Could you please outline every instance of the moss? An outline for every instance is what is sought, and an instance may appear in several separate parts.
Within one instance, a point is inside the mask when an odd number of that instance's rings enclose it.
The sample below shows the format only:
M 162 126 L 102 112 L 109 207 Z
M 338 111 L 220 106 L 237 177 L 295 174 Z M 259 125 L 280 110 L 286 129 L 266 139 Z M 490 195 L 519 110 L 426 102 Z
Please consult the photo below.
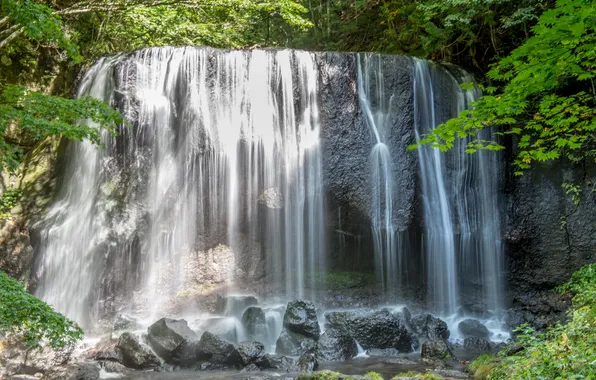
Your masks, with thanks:
M 472 375 L 474 379 L 479 380 L 483 380 L 487 379 L 488 375 L 497 364 L 497 358 L 485 354 L 480 356 L 473 361 L 469 364 L 467 369 Z
M 179 291 L 176 296 L 178 298 L 191 298 L 197 296 L 204 295 L 214 290 L 217 285 L 213 284 L 200 284 L 200 285 L 189 288 L 184 289 Z
M 425 380 L 441 380 L 444 378 L 440 376 L 429 372 L 423 373 L 425 374 L 414 372 L 416 371 L 409 371 L 407 372 L 403 372 L 396 375 L 392 377 L 392 380 L 397 380 L 403 378 L 413 378 Z
M 365 378 L 366 377 L 372 380 L 384 380 L 383 376 L 375 372 L 369 372 L 365 374 Z
M 326 370 L 327 371 L 323 371 L 317 372 L 310 374 L 301 374 L 295 379 L 300 380 L 341 380 L 339 379 L 346 380 L 355 379 L 357 378 L 335 372 Z M 379 374 L 375 372 L 367 372 L 364 376 L 371 380 L 384 380 L 384 378 Z

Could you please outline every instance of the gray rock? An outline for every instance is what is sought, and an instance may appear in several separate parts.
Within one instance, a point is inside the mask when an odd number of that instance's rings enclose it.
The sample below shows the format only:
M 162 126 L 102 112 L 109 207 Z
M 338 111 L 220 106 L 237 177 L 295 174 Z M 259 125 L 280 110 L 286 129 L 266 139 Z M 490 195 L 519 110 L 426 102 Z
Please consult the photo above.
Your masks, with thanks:
M 273 209 L 282 209 L 284 206 L 283 194 L 281 192 L 278 188 L 268 188 L 270 189 L 265 189 L 263 193 L 259 197 L 258 203 L 263 205 L 268 208 Z
M 355 340 L 345 331 L 339 328 L 334 327 L 330 327 L 321 335 L 317 343 L 316 354 L 318 360 L 324 362 L 345 361 L 350 359 L 357 355 L 358 349 Z
M 241 372 L 260 372 L 260 368 L 255 364 L 249 364 L 249 365 L 242 369 Z
M 438 370 L 433 370 L 432 373 L 433 373 L 446 378 L 462 379 L 466 379 L 471 378 L 467 373 L 461 371 L 444 369 L 436 369 Z
M 226 366 L 242 366 L 242 360 L 241 356 L 234 346 L 234 345 L 226 341 L 220 337 L 209 332 L 204 332 L 198 344 L 198 358 L 201 360 L 207 360 L 213 364 L 220 364 Z
M 63 367 L 59 367 L 48 370 L 41 379 L 45 380 L 96 380 L 100 378 L 100 370 L 99 365 L 87 363 L 78 363 Z
M 284 356 L 278 356 L 269 354 L 265 354 L 264 356 L 255 363 L 260 369 L 265 370 L 279 370 L 287 372 L 293 371 L 297 369 L 294 359 Z
M 267 329 L 267 322 L 265 312 L 259 307 L 251 306 L 246 309 L 242 315 L 242 319 L 241 320 L 247 334 L 252 337 L 265 333 Z
M 464 343 L 463 346 L 466 351 L 473 353 L 487 353 L 491 351 L 491 343 L 488 341 L 480 338 L 474 337 L 469 337 L 464 339 Z
M 304 353 L 314 350 L 316 347 L 316 339 L 292 332 L 284 328 L 280 334 L 277 340 L 276 345 L 276 353 L 279 355 L 285 355 L 298 356 Z
M 123 365 L 117 362 L 111 361 L 103 361 L 99 362 L 100 366 L 104 371 L 108 373 L 128 374 L 132 371 L 131 370 Z
M 403 353 L 412 352 L 419 344 L 417 338 L 404 322 L 404 317 L 397 313 L 393 313 L 386 309 L 381 310 L 362 310 L 339 312 L 331 312 L 324 314 L 330 327 L 336 327 L 345 331 L 361 345 L 364 349 L 380 348 L 378 349 L 394 348 Z
M 444 321 L 429 314 L 423 314 L 415 317 L 411 319 L 411 324 L 418 336 L 424 339 L 433 340 L 446 340 L 450 337 L 450 332 L 447 325 Z
M 177 320 L 162 318 L 149 327 L 147 339 L 154 352 L 168 363 L 175 365 L 188 366 L 194 364 L 197 359 L 197 334 L 189 328 L 186 320 Z
M 308 301 L 296 300 L 288 303 L 285 314 L 284 315 L 283 326 L 291 332 L 315 339 L 318 339 L 320 335 L 320 328 L 317 317 L 314 303 Z
M 490 336 L 490 333 L 486 326 L 481 323 L 477 320 L 473 319 L 465 319 L 458 324 L 458 328 L 461 333 L 466 337 L 476 337 L 481 339 L 488 340 Z
M 304 354 L 303 354 L 299 357 L 297 365 L 300 372 L 307 373 L 311 373 L 316 370 L 317 370 L 319 365 L 315 355 L 314 355 L 310 353 L 306 353 Z
M 126 332 L 119 337 L 117 347 L 122 354 L 123 359 L 121 363 L 129 368 L 140 369 L 150 369 L 159 367 L 161 364 L 160 360 L 149 350 L 140 344 L 137 338 L 130 333 Z
M 85 353 L 85 358 L 98 361 L 106 361 L 117 362 L 121 363 L 123 360 L 123 356 L 121 350 L 116 346 L 118 345 L 111 343 L 113 344 L 103 344 L 98 346 L 91 349 Z
M 422 343 L 421 358 L 432 361 L 446 361 L 452 358 L 453 354 L 445 341 L 441 340 L 436 341 L 429 341 Z
M 240 356 L 241 362 L 243 366 L 248 366 L 249 364 L 257 362 L 265 353 L 265 348 L 262 343 L 258 342 L 245 341 L 238 344 L 236 348 L 237 351 Z

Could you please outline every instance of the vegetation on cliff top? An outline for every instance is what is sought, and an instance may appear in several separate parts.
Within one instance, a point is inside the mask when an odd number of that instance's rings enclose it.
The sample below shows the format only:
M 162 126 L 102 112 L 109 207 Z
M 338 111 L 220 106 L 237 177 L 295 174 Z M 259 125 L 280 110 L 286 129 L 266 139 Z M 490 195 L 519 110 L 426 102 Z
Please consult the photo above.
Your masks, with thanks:
M 569 292 L 574 295 L 573 306 L 568 314 L 568 322 L 551 327 L 545 332 L 538 333 L 526 325 L 521 327 L 521 334 L 516 337 L 516 342 L 522 350 L 512 355 L 508 355 L 508 350 L 502 351 L 497 358 L 486 355 L 480 357 L 470 364 L 470 370 L 476 379 L 500 380 L 505 379 L 591 379 L 596 378 L 596 264 L 591 264 L 582 268 L 573 274 L 571 280 L 559 288 L 561 292 Z

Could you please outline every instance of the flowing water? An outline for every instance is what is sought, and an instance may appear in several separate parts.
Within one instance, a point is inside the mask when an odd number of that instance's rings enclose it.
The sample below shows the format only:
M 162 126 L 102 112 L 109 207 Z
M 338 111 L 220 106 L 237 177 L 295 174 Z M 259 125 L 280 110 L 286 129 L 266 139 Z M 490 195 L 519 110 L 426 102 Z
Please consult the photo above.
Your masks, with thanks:
M 480 283 L 481 288 L 479 298 L 488 315 L 498 314 L 500 310 L 502 285 L 500 280 L 502 266 L 501 224 L 498 201 L 500 167 L 497 153 L 485 151 L 469 154 L 465 152 L 470 138 L 456 142 L 452 151 L 444 153 L 429 146 L 419 146 L 418 153 L 421 172 L 421 184 L 423 203 L 424 232 L 423 247 L 427 261 L 428 303 L 431 308 L 445 316 L 458 312 L 462 302 L 460 293 L 463 288 L 469 290 Z M 414 65 L 415 127 L 417 141 L 437 126 L 467 108 L 480 94 L 477 89 L 463 90 L 461 84 L 475 82 L 470 75 L 459 70 L 453 72 L 425 61 L 416 59 Z M 495 135 L 489 129 L 476 137 L 494 141 Z
M 268 276 L 270 283 L 279 293 L 294 297 L 306 297 L 308 273 L 324 270 L 324 202 L 322 190 L 316 71 L 313 54 L 288 50 L 274 51 L 231 52 L 196 48 L 158 48 L 139 51 L 129 56 L 100 60 L 84 77 L 80 93 L 117 103 L 132 124 L 117 138 L 104 136 L 105 149 L 98 149 L 86 143 L 72 145 L 69 157 L 69 174 L 59 200 L 50 211 L 51 226 L 42 233 L 42 257 L 37 295 L 82 324 L 101 316 L 98 308 L 109 311 L 110 305 L 98 304 L 107 296 L 135 299 L 137 311 L 154 318 L 166 312 L 170 300 L 186 287 L 188 278 L 201 280 L 201 284 L 230 284 L 240 270 L 245 277 Z M 236 262 L 247 252 L 263 259 L 257 264 Z
M 251 294 L 250 284 L 267 284 L 270 293 L 282 299 L 315 297 L 318 275 L 326 270 L 327 224 L 321 132 L 320 71 L 315 53 L 289 50 L 226 51 L 201 48 L 155 48 L 99 60 L 84 77 L 78 93 L 106 100 L 118 107 L 129 121 L 118 137 L 103 135 L 100 150 L 86 142 L 69 145 L 62 186 L 39 235 L 36 295 L 86 327 L 106 316 L 121 312 L 132 313 L 150 323 L 163 316 L 182 316 L 194 297 L 221 290 L 233 292 L 238 285 Z M 386 82 L 396 62 L 375 54 L 357 54 L 353 78 L 356 105 L 371 142 L 367 165 L 370 196 L 371 253 L 383 293 L 395 302 L 402 283 L 422 277 L 428 292 L 428 309 L 457 321 L 460 306 L 480 309 L 488 315 L 498 315 L 501 298 L 502 255 L 498 156 L 491 152 L 466 155 L 466 140 L 446 154 L 425 145 L 410 154 L 419 156 L 420 222 L 421 243 L 408 241 L 413 235 L 399 230 L 396 215 L 403 206 L 398 202 L 400 157 L 395 155 L 395 115 L 405 112 L 403 94 L 407 94 L 414 113 L 411 127 L 418 139 L 471 103 L 479 94 L 476 90 L 464 91 L 459 85 L 473 79 L 463 71 L 412 59 L 411 86 L 400 94 Z M 247 337 L 239 320 L 241 313 L 237 311 L 200 322 L 234 335 L 236 340 Z M 267 328 L 259 333 L 271 351 L 282 325 L 283 311 L 266 308 Z M 423 277 L 402 264 L 413 255 L 420 255 Z M 494 138 L 488 130 L 478 138 Z M 420 252 L 410 249 L 420 245 Z

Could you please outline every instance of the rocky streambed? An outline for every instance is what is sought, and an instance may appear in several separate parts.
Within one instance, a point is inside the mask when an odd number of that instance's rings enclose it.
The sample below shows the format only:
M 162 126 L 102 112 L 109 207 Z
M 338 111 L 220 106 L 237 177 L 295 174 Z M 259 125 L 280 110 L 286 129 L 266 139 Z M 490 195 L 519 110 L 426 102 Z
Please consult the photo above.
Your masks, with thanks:
M 119 315 L 114 319 L 109 332 L 74 349 L 56 353 L 48 350 L 25 358 L 16 346 L 5 350 L 3 360 L 5 378 L 30 378 L 80 380 L 93 380 L 101 378 L 152 379 L 220 379 L 295 378 L 302 374 L 325 370 L 331 370 L 351 376 L 360 376 L 370 372 L 376 372 L 387 378 L 406 371 L 424 372 L 430 371 L 446 378 L 461 378 L 467 376 L 463 371 L 466 361 L 482 353 L 496 351 L 503 343 L 491 343 L 492 332 L 477 319 L 464 319 L 451 329 L 446 321 L 426 313 L 413 315 L 407 307 L 375 308 L 324 311 L 317 309 L 312 301 L 296 300 L 275 308 L 259 304 L 255 296 L 222 296 L 218 306 L 219 316 L 190 322 L 184 319 L 160 318 L 145 329 L 135 318 Z

